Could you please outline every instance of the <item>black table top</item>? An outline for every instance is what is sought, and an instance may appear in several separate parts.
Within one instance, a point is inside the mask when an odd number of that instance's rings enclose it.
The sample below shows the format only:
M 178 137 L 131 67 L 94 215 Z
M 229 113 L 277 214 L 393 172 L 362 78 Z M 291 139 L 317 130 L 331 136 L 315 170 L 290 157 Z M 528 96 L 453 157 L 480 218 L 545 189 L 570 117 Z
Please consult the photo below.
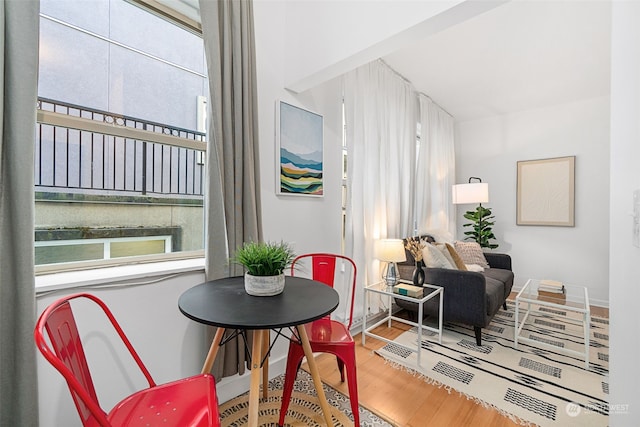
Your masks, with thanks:
M 206 282 L 189 289 L 180 296 L 178 306 L 181 312 L 187 317 L 197 322 L 214 326 L 235 329 L 263 330 L 305 324 L 323 317 L 335 310 L 339 303 L 338 293 L 332 288 L 320 282 L 298 277 L 286 276 L 284 292 L 275 296 L 251 296 L 244 290 L 244 278 L 240 276 Z

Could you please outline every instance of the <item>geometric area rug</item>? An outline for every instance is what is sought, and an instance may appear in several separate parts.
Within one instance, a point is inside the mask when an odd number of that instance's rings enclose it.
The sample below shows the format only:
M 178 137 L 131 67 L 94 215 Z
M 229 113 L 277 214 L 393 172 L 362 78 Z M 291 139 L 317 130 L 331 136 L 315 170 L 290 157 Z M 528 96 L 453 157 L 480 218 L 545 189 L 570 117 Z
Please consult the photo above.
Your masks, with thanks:
M 326 426 L 325 422 L 312 379 L 309 373 L 301 368 L 298 372 L 284 426 L 289 427 Z M 277 426 L 280 410 L 284 375 L 280 375 L 269 381 L 269 395 L 265 400 L 260 392 L 259 417 L 258 426 L 263 427 L 273 427 Z M 333 426 L 338 427 L 354 426 L 349 397 L 334 388 L 323 383 L 323 389 L 330 407 L 333 420 Z M 248 392 L 220 405 L 219 410 L 223 427 L 236 427 L 248 425 Z M 359 412 L 361 426 L 378 427 L 392 427 L 392 425 L 377 415 L 360 405 Z
M 608 426 L 608 396 L 609 391 L 608 366 L 609 351 L 608 336 L 609 319 L 592 316 L 590 332 L 590 367 L 585 370 L 583 358 L 566 355 L 559 351 L 519 342 L 517 350 L 513 348 L 514 318 L 514 301 L 507 301 L 508 310 L 500 309 L 488 327 L 482 329 L 482 346 L 476 346 L 473 327 L 445 322 L 443 326 L 442 344 L 438 343 L 436 334 L 423 330 L 421 366 L 417 366 L 417 354 L 393 343 L 400 343 L 417 349 L 417 331 L 415 327 L 401 334 L 391 343 L 376 351 L 392 366 L 413 373 L 429 383 L 446 388 L 449 392 L 456 391 L 484 406 L 493 408 L 519 424 L 557 427 L 580 426 Z M 559 347 L 584 351 L 584 336 L 581 328 L 563 318 L 571 313 L 538 306 L 541 313 L 531 312 L 520 335 Z

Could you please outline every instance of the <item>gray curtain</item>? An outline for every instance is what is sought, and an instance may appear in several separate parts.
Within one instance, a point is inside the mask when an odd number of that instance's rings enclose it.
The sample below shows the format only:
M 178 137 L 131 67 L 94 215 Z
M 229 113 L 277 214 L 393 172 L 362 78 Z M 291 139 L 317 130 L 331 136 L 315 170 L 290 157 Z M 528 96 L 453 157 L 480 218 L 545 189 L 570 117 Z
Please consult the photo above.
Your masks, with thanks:
M 228 257 L 245 241 L 260 241 L 262 237 L 260 215 L 259 188 L 257 102 L 252 1 L 224 0 L 200 0 L 200 9 L 209 80 L 209 102 L 210 108 L 207 192 L 205 215 L 206 229 L 205 239 L 206 273 L 208 280 L 243 274 L 243 269 L 239 266 L 228 263 Z M 212 371 L 216 378 L 243 373 L 246 365 L 244 344 L 242 340 L 235 340 L 221 348 Z
M 5 0 L 0 5 L 0 45 L 3 50 L 0 60 L 0 83 L 3 93 L 3 100 L 0 117 L 0 359 L 0 426 L 38 426 L 36 360 L 33 332 L 35 321 L 34 259 L 34 228 L 33 224 L 34 210 L 33 166 L 37 89 L 39 21 L 39 1 Z

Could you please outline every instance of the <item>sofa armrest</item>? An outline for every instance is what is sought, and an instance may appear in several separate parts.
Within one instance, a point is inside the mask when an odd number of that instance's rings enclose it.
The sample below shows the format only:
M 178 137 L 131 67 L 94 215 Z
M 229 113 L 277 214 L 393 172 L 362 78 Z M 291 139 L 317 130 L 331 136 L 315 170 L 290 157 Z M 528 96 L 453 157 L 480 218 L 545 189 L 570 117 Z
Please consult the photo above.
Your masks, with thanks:
M 476 326 L 484 326 L 487 321 L 486 294 L 486 282 L 485 278 L 482 274 L 475 272 L 436 268 L 427 268 L 425 271 L 425 283 L 433 284 L 444 288 L 444 310 L 446 321 L 459 321 Z
M 484 254 L 491 269 L 492 268 L 498 268 L 508 270 L 512 270 L 511 257 L 507 254 L 485 252 Z

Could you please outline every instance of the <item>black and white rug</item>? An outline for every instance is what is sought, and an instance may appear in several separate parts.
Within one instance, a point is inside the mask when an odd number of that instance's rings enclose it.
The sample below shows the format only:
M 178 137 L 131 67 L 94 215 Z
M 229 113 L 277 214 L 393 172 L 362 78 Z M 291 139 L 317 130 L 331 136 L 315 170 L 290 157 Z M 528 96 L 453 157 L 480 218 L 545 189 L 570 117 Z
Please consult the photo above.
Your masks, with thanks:
M 326 426 L 313 382 L 309 373 L 301 369 L 298 373 L 289 407 L 285 421 L 285 427 L 299 427 Z M 265 399 L 260 396 L 259 417 L 259 427 L 277 426 L 280 410 L 283 382 L 283 374 L 269 381 L 269 396 Z M 331 407 L 333 422 L 333 427 L 340 427 L 353 426 L 353 419 L 349 397 L 330 386 L 323 384 L 323 388 L 328 402 Z M 220 405 L 220 414 L 223 427 L 237 427 L 246 425 L 248 421 L 248 393 L 243 394 Z M 392 425 L 374 413 L 360 405 L 359 410 L 361 427 L 392 427 Z
M 517 351 L 513 347 L 514 315 L 514 302 L 508 302 L 508 310 L 500 310 L 488 327 L 483 329 L 482 346 L 476 346 L 473 329 L 465 325 L 445 324 L 441 344 L 437 343 L 437 335 L 423 331 L 421 366 L 416 366 L 417 354 L 391 343 L 376 351 L 394 366 L 421 376 L 426 382 L 457 391 L 485 406 L 492 407 L 520 424 L 546 426 L 608 426 L 608 319 L 591 316 L 590 363 L 589 369 L 585 369 L 583 358 L 565 355 L 561 352 L 519 342 Z M 529 338 L 580 351 L 584 351 L 584 334 L 581 328 L 566 320 L 565 313 L 541 307 L 543 313 L 531 314 L 521 335 Z M 417 330 L 414 328 L 400 335 L 394 342 L 412 346 L 417 345 Z

